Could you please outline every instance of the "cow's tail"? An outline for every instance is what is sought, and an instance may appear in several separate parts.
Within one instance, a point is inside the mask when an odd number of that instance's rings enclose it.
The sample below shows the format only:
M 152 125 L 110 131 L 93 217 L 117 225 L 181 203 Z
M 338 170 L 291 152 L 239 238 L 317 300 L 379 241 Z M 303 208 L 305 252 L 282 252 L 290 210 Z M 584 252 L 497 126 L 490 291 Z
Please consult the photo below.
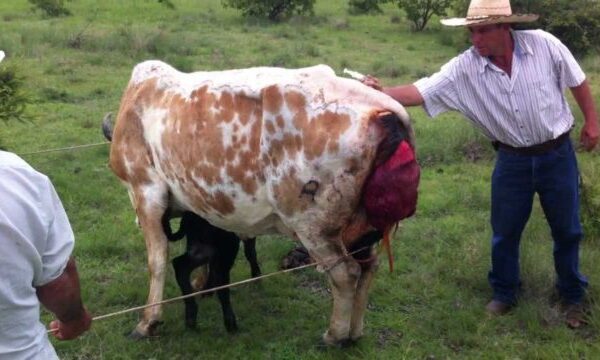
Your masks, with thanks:
M 112 112 L 109 112 L 105 114 L 105 115 L 102 122 L 102 131 L 104 136 L 108 141 L 112 141 L 113 130 L 112 117 Z

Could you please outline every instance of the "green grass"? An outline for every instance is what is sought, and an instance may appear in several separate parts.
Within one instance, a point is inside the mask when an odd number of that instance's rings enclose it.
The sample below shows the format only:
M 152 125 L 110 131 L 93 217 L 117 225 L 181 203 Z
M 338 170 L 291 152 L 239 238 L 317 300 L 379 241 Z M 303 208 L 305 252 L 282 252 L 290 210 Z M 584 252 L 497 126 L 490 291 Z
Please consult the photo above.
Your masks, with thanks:
M 590 326 L 574 332 L 564 327 L 553 298 L 552 242 L 542 212 L 537 204 L 522 239 L 522 267 L 524 290 L 519 306 L 508 316 L 489 320 L 482 310 L 491 293 L 486 280 L 489 264 L 489 182 L 494 156 L 488 142 L 459 115 L 451 113 L 429 121 L 421 109 L 410 109 L 417 135 L 418 153 L 423 169 L 417 215 L 403 223 L 393 242 L 396 272 L 388 273 L 385 258 L 372 288 L 366 320 L 366 337 L 349 349 L 322 349 L 318 341 L 327 325 L 332 303 L 324 276 L 312 270 L 266 279 L 259 284 L 235 288 L 231 295 L 241 331 L 235 335 L 226 334 L 216 298 L 201 300 L 198 331 L 184 329 L 182 304 L 165 305 L 161 337 L 134 343 L 123 336 L 134 328 L 139 315 L 134 314 L 98 321 L 84 337 L 70 342 L 53 342 L 63 359 L 177 359 L 206 358 L 292 359 L 537 358 L 595 358 L 600 355 L 598 298 L 600 225 L 599 153 L 578 154 L 584 182 L 583 217 L 587 237 L 582 246 L 581 268 L 590 277 Z M 293 67 L 327 63 L 340 73 L 344 67 L 379 76 L 386 85 L 412 81 L 435 71 L 463 46 L 460 30 L 447 30 L 432 22 L 432 28 L 423 33 L 411 33 L 399 9 L 387 3 L 384 14 L 375 16 L 349 16 L 342 1 L 317 1 L 316 18 L 295 18 L 286 23 L 271 24 L 259 19 L 242 19 L 236 11 L 222 8 L 219 0 L 173 0 L 175 11 L 150 0 L 108 1 L 81 0 L 64 2 L 74 15 L 55 19 L 42 18 L 26 1 L 0 1 L 0 49 L 7 51 L 7 63 L 17 67 L 34 102 L 27 108 L 32 122 L 0 124 L 0 144 L 19 154 L 45 149 L 101 142 L 100 122 L 105 112 L 115 111 L 134 64 L 147 59 L 162 59 L 185 71 L 237 68 L 264 65 Z M 143 304 L 147 295 L 147 275 L 144 244 L 125 190 L 107 167 L 108 147 L 104 145 L 80 150 L 23 156 L 52 179 L 69 214 L 77 239 L 75 251 L 81 275 L 85 302 L 94 314 L 99 315 Z M 264 274 L 276 271 L 280 260 L 295 244 L 282 237 L 262 237 L 256 245 Z M 600 105 L 600 58 L 597 54 L 581 61 Z M 239 260 L 232 274 L 234 282 L 250 276 L 246 262 Z M 180 295 L 170 268 L 165 289 L 165 298 Z M 180 242 L 171 247 L 171 256 L 177 256 L 184 248 Z M 577 108 L 573 107 L 578 121 L 577 133 L 582 119 Z M 52 317 L 44 313 L 46 323 Z

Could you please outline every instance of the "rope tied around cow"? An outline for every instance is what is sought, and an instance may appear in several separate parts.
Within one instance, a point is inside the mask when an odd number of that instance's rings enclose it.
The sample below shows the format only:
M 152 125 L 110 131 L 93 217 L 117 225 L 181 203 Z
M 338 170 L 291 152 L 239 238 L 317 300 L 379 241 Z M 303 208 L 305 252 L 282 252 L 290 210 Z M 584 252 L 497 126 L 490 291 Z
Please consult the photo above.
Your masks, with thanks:
M 301 270 L 310 267 L 321 265 L 332 264 L 323 268 L 328 272 L 347 258 L 370 247 L 364 247 L 332 260 L 325 260 L 304 265 L 271 273 L 256 277 L 247 279 L 226 285 L 200 290 L 189 294 L 176 297 L 158 302 L 135 307 L 106 314 L 93 317 L 92 322 L 113 317 L 137 311 L 156 306 L 168 304 L 172 303 L 196 296 L 214 292 L 224 289 L 235 287 L 278 275 Z M 52 330 L 48 330 L 47 333 L 53 333 L 59 329 L 54 329 Z

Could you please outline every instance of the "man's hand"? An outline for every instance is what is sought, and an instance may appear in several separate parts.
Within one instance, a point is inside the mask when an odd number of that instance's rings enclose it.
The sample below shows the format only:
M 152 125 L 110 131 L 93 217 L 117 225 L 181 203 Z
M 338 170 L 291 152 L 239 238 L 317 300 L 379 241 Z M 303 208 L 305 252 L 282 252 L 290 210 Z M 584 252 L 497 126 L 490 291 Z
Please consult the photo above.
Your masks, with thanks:
M 580 141 L 583 147 L 588 151 L 592 151 L 597 145 L 600 139 L 600 131 L 597 118 L 595 121 L 591 120 L 585 121 L 581 131 Z
M 366 85 L 380 91 L 384 90 L 380 84 L 379 79 L 370 75 L 366 75 L 361 82 Z
M 49 325 L 50 330 L 55 337 L 60 340 L 69 340 L 73 339 L 77 337 L 86 331 L 91 327 L 92 318 L 89 312 L 84 308 L 80 317 L 69 321 L 65 322 L 58 320 L 53 320 Z

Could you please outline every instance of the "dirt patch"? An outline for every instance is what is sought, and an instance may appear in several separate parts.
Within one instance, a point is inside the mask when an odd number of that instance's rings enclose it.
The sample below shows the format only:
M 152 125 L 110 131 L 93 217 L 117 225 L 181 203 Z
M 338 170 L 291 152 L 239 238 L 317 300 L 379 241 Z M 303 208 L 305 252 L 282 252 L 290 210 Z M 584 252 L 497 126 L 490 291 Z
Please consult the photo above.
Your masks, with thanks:
M 386 327 L 378 330 L 376 335 L 378 346 L 383 347 L 389 344 L 395 344 L 395 345 L 399 344 L 404 335 L 402 332 L 395 329 Z

